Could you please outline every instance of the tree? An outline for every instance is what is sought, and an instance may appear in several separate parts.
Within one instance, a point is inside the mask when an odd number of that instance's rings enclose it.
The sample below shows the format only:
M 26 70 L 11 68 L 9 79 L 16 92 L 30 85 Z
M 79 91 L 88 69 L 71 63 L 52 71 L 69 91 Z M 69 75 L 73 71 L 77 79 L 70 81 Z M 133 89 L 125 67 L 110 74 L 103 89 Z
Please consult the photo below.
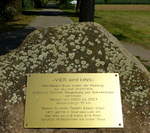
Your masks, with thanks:
M 95 0 L 81 0 L 80 7 L 79 21 L 82 22 L 83 22 L 92 21 L 90 22 L 94 21 L 94 17 L 95 7 Z
M 22 0 L 0 0 L 0 10 L 1 12 L 6 11 L 4 10 L 8 7 L 12 7 L 19 11 L 22 7 Z M 0 14 L 1 14 L 1 13 L 0 12 Z
M 104 0 L 104 3 L 107 4 L 108 2 L 108 0 Z
M 59 4 L 66 4 L 67 2 L 67 0 L 59 0 Z
M 0 17 L 5 18 L 3 19 L 10 20 L 14 18 L 14 17 L 17 13 L 22 7 L 22 0 L 1 0 L 0 3 Z
M 81 0 L 77 0 L 76 11 L 76 13 L 78 13 L 80 9 Z
M 34 0 L 34 4 L 36 8 L 41 8 L 46 6 L 47 5 L 49 0 Z

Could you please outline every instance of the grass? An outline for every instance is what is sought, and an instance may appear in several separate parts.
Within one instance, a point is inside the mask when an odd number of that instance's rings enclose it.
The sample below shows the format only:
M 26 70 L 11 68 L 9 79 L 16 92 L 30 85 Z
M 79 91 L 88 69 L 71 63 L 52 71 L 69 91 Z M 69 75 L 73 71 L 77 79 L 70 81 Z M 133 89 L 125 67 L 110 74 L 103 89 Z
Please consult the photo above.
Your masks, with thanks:
M 143 45 L 147 47 L 150 47 L 150 22 L 149 24 L 150 12 L 148 11 L 111 11 L 96 11 L 95 23 L 96 22 L 102 24 L 107 29 L 115 36 L 120 40 L 123 41 L 131 43 L 139 44 Z
M 115 11 L 113 10 L 124 11 L 150 11 L 150 5 L 146 4 L 148 5 L 144 4 L 123 4 L 125 5 L 119 4 L 97 4 L 96 6 L 96 10 L 104 10 L 104 11 L 108 10 L 111 11 L 109 10 Z
M 34 18 L 34 16 L 29 15 L 31 16 L 29 16 L 20 14 L 18 15 L 12 20 L 7 22 L 1 19 L 0 20 L 0 33 L 4 32 L 13 31 L 17 30 L 22 29 L 30 23 Z
M 121 10 L 110 10 L 112 11 L 106 10 L 100 10 L 99 6 L 96 6 L 95 21 L 96 22 L 102 25 L 115 36 L 121 41 L 129 43 L 137 44 L 142 45 L 148 48 L 150 48 L 150 11 L 133 11 L 125 10 L 127 11 Z M 78 19 L 75 14 L 73 16 L 74 10 L 68 9 L 63 10 L 68 13 L 72 20 L 76 22 L 78 21 Z

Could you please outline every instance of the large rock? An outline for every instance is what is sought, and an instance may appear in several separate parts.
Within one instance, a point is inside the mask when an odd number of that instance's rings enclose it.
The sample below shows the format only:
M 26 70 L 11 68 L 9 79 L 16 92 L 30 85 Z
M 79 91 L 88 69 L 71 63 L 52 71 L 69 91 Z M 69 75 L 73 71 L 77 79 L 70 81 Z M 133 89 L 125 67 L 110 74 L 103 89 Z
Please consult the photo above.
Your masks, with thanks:
M 127 51 L 121 45 L 117 39 L 115 38 L 100 25 L 93 23 L 82 23 L 78 24 L 65 25 L 58 27 L 52 27 L 45 29 L 36 30 L 28 36 L 19 48 L 12 52 L 6 55 L 0 57 L 0 133 L 149 133 L 150 131 L 150 77 L 149 73 L 140 62 Z M 29 73 L 106 73 L 111 72 L 119 73 L 120 77 L 122 97 L 124 120 L 125 127 L 122 129 L 24 129 L 23 125 L 24 119 L 24 108 L 26 84 L 26 74 Z

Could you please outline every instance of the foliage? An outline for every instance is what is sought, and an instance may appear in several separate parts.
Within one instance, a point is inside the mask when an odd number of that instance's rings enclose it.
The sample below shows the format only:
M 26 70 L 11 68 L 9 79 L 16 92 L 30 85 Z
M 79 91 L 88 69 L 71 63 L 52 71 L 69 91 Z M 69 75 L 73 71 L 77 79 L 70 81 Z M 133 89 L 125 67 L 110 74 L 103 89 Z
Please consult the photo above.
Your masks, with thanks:
M 26 9 L 32 9 L 34 6 L 34 1 L 32 0 L 23 0 L 23 4 L 22 2 L 23 6 L 23 8 Z
M 1 0 L 0 3 L 0 14 L 1 18 L 4 18 L 6 20 L 10 20 L 14 18 L 14 17 L 17 13 L 18 12 L 22 9 L 22 1 L 20 0 Z
M 74 0 L 59 0 L 59 4 L 62 5 L 66 4 L 67 6 L 67 4 L 71 5 L 70 2 Z
M 39 8 L 44 7 L 48 4 L 49 0 L 34 0 L 35 6 L 37 8 Z
M 23 8 L 26 9 L 30 9 L 35 7 L 36 8 L 40 8 L 44 7 L 48 4 L 49 0 L 23 0 Z
M 73 9 L 74 7 L 75 6 L 69 3 L 73 0 L 62 0 L 64 1 L 60 0 L 59 5 L 60 8 L 63 9 Z
M 47 5 L 49 1 L 50 0 L 41 0 L 42 5 L 43 7 Z
M 22 1 L 20 0 L 0 0 L 0 8 L 6 9 L 4 8 L 9 7 L 13 7 L 17 10 L 20 10 L 22 7 Z
M 22 0 L 10 0 L 10 5 L 7 6 L 12 6 L 13 7 L 18 11 L 22 9 Z
M 5 7 L 7 8 L 3 11 L 2 15 L 4 19 L 8 20 L 12 20 L 15 16 L 17 14 L 17 10 L 13 7 Z

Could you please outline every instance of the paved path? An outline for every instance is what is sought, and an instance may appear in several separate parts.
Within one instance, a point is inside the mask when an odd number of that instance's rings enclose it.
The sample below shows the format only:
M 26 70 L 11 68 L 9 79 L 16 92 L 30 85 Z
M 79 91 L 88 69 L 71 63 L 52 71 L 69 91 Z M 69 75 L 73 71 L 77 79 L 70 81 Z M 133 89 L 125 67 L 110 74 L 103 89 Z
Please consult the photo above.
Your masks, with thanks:
M 148 49 L 139 45 L 125 43 L 124 44 L 123 46 L 127 49 L 128 49 L 128 51 L 132 53 L 132 54 L 136 56 L 140 56 L 141 58 L 146 60 L 150 60 L 150 49 Z
M 38 28 L 44 28 L 52 26 L 56 26 L 66 24 L 72 23 L 72 20 L 68 17 L 67 17 L 65 13 L 64 13 L 60 10 L 59 10 L 55 4 L 49 4 L 47 8 L 42 10 L 36 11 L 32 11 L 24 12 L 24 14 L 36 15 L 37 16 L 25 29 L 3 33 L 0 34 L 0 55 L 2 55 L 8 53 L 9 51 L 18 47 L 29 33 L 30 33 L 34 30 Z
M 57 9 L 45 9 L 39 12 L 36 12 L 34 12 L 38 14 L 39 13 L 39 15 L 40 16 L 36 17 L 36 19 L 29 24 L 29 27 L 35 27 L 37 28 L 42 27 L 46 28 L 52 26 L 56 26 L 60 25 L 73 23 L 71 19 L 70 18 L 65 16 L 65 12 L 64 14 L 61 10 Z
M 47 8 L 40 11 L 25 12 L 28 14 L 28 13 L 34 15 L 34 14 L 37 15 L 36 19 L 29 24 L 28 27 L 32 27 L 39 28 L 39 27 L 46 28 L 52 26 L 56 26 L 60 25 L 73 23 L 71 19 L 68 17 L 67 16 L 63 11 L 57 8 L 56 4 L 55 4 L 52 3 L 48 4 Z
M 131 44 L 122 42 L 123 46 L 131 53 L 135 56 L 140 57 L 141 60 L 144 60 L 142 61 L 145 65 L 150 66 L 150 49 L 148 48 L 143 47 L 140 45 Z

